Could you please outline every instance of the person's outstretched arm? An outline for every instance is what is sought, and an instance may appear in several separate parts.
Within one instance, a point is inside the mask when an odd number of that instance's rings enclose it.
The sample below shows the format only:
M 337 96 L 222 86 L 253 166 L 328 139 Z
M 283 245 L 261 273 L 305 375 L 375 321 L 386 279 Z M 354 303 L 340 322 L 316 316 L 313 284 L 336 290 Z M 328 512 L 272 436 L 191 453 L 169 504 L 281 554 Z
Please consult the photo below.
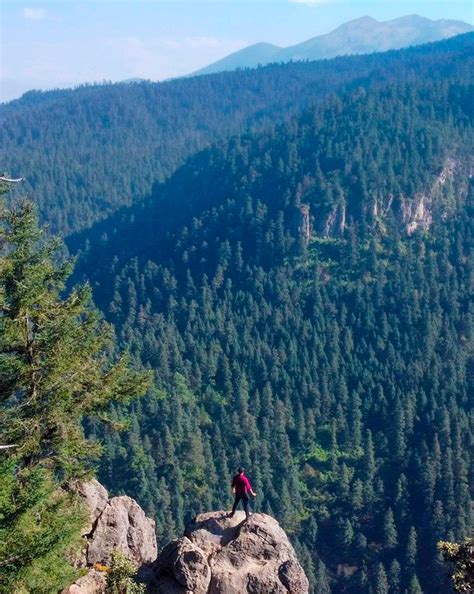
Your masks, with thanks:
M 251 485 L 248 479 L 245 477 L 246 482 L 248 491 L 250 492 L 253 497 L 256 497 L 256 494 L 254 490 L 253 490 Z

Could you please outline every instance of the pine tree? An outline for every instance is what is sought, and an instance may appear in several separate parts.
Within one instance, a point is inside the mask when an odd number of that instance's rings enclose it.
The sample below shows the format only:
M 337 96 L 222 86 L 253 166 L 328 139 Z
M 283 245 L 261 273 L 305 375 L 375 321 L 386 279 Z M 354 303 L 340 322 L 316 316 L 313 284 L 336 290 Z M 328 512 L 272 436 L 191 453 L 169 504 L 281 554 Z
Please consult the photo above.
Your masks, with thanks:
M 409 532 L 405 552 L 404 562 L 404 566 L 406 574 L 411 575 L 415 570 L 417 563 L 417 541 L 416 530 L 412 525 Z
M 85 437 L 82 423 L 86 416 L 103 414 L 112 399 L 125 401 L 147 389 L 148 377 L 130 370 L 126 357 L 112 363 L 112 332 L 91 306 L 89 289 L 85 287 L 72 290 L 66 297 L 62 296 L 71 265 L 59 265 L 56 260 L 57 242 L 46 241 L 37 226 L 35 212 L 30 202 L 24 201 L 10 209 L 3 207 L 0 216 L 1 249 L 0 262 L 0 443 L 10 445 L 0 467 L 0 561 L 2 568 L 0 584 L 4 591 L 23 591 L 48 592 L 59 589 L 70 579 L 74 571 L 64 558 L 65 551 L 77 544 L 87 514 L 72 495 L 59 487 L 71 480 L 90 474 L 92 462 L 101 449 Z
M 390 565 L 388 574 L 388 578 L 389 590 L 391 594 L 398 594 L 401 582 L 401 568 L 399 563 L 395 558 Z
M 406 594 L 423 594 L 423 590 L 422 590 L 418 579 L 416 575 L 413 575 L 411 579 L 408 587 L 406 591 Z
M 398 546 L 398 541 L 397 532 L 392 511 L 390 507 L 386 513 L 384 517 L 383 528 L 383 541 L 384 547 L 388 549 L 392 549 Z
M 374 576 L 374 583 L 373 590 L 374 594 L 388 594 L 389 590 L 387 576 L 383 564 L 379 563 L 376 568 Z

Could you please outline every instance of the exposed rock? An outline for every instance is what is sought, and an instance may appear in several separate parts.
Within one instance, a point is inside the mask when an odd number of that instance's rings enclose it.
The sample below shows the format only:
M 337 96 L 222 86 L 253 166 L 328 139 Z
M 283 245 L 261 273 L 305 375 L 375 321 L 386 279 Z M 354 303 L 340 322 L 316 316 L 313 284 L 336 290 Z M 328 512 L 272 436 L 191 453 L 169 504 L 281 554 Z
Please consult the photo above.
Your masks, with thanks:
M 150 591 L 156 594 L 188 593 L 193 594 L 242 594 L 246 593 L 259 594 L 307 594 L 309 588 L 307 579 L 296 557 L 294 550 L 285 533 L 274 519 L 264 514 L 253 514 L 247 523 L 243 512 L 237 512 L 233 518 L 228 518 L 224 511 L 198 515 L 186 528 L 185 536 L 170 543 L 160 554 L 152 566 L 153 576 L 149 583 Z
M 211 572 L 205 552 L 195 545 L 186 537 L 182 537 L 169 543 L 161 552 L 153 567 L 154 574 L 163 578 L 173 576 L 175 584 L 168 584 L 168 589 L 164 590 L 162 585 L 160 591 L 170 592 L 169 587 L 180 588 L 198 594 L 205 594 L 208 590 L 211 577 Z
M 301 204 L 294 209 L 293 220 L 293 225 L 294 231 L 297 236 L 302 239 L 303 243 L 306 244 L 309 242 L 311 235 L 310 208 L 308 204 Z
M 67 588 L 64 589 L 61 594 L 101 594 L 105 591 L 106 579 L 106 574 L 92 569 L 84 576 L 80 578 L 73 584 Z
M 426 232 L 433 223 L 435 212 L 443 221 L 454 213 L 453 205 L 446 201 L 446 192 L 444 188 L 449 180 L 456 180 L 459 186 L 458 193 L 461 198 L 467 194 L 468 188 L 468 180 L 472 177 L 474 164 L 472 158 L 462 162 L 447 156 L 441 171 L 427 191 L 418 193 L 409 198 L 405 197 L 400 197 L 402 223 L 407 234 L 411 236 L 418 228 Z
M 431 195 L 418 193 L 411 200 L 403 200 L 401 208 L 402 212 L 402 219 L 406 226 L 406 231 L 408 235 L 412 235 L 415 230 L 419 228 L 426 232 L 429 229 L 432 223 Z
M 88 508 L 90 513 L 90 520 L 83 530 L 82 535 L 85 536 L 91 533 L 97 520 L 102 513 L 106 506 L 109 498 L 107 490 L 96 480 L 95 479 L 88 481 L 79 481 L 71 485 L 71 489 L 82 497 Z
M 113 497 L 105 507 L 90 538 L 87 554 L 87 562 L 89 566 L 98 563 L 108 564 L 113 549 L 118 549 L 129 559 L 139 565 L 151 561 L 156 558 L 157 550 L 155 531 L 155 522 L 146 516 L 143 510 L 134 500 L 127 496 Z
M 90 520 L 83 532 L 85 545 L 82 557 L 77 564 L 80 567 L 89 568 L 89 572 L 63 591 L 63 594 L 93 594 L 105 592 L 105 573 L 94 570 L 94 564 L 106 565 L 110 562 L 111 554 L 114 549 L 118 550 L 128 559 L 138 566 L 150 562 L 156 558 L 157 552 L 155 529 L 155 522 L 146 516 L 141 507 L 130 497 L 124 496 L 108 499 L 108 494 L 105 488 L 95 480 L 75 483 L 70 488 L 82 497 L 90 512 Z
M 440 172 L 424 190 L 410 195 L 400 195 L 374 196 L 368 208 L 376 225 L 383 231 L 391 217 L 395 216 L 396 220 L 407 235 L 411 235 L 418 229 L 427 232 L 435 220 L 443 221 L 453 216 L 459 203 L 464 200 L 468 192 L 469 180 L 474 175 L 474 157 L 464 155 L 460 158 L 446 157 Z M 315 231 L 324 238 L 341 236 L 347 226 L 346 206 L 342 203 L 334 206 L 327 212 L 316 216 Z M 456 187 L 453 198 L 452 183 Z
M 345 204 L 341 204 L 336 206 L 325 216 L 321 219 L 319 226 L 319 230 L 323 237 L 330 237 L 339 236 L 343 234 L 346 227 L 346 208 Z

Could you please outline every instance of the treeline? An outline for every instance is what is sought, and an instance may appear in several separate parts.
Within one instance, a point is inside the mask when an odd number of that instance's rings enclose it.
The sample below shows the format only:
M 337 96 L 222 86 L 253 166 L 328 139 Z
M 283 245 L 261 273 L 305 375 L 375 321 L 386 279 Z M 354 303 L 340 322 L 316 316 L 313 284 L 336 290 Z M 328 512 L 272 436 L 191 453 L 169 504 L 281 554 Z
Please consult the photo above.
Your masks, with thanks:
M 124 206 L 130 205 L 149 195 L 155 182 L 162 182 L 180 166 L 186 158 L 217 140 L 252 129 L 262 130 L 331 94 L 381 85 L 389 81 L 438 80 L 469 73 L 469 58 L 472 54 L 473 34 L 467 34 L 438 43 L 382 54 L 341 58 L 327 61 L 274 65 L 258 69 L 182 79 L 161 83 L 113 84 L 83 87 L 70 91 L 30 92 L 18 100 L 1 106 L 0 159 L 4 168 L 11 173 L 19 172 L 27 179 L 23 189 L 33 193 L 42 219 L 53 229 L 66 234 L 88 227 Z
M 472 192 L 463 168 L 472 158 L 471 74 L 461 68 L 445 81 L 396 83 L 331 99 L 267 133 L 246 135 L 194 156 L 155 192 L 149 203 L 120 215 L 70 243 L 83 251 L 78 273 L 92 278 L 96 301 L 116 327 L 120 342 L 155 375 L 155 392 L 129 409 L 114 408 L 113 418 L 131 423 L 127 434 L 100 433 L 91 422 L 89 431 L 106 439 L 101 479 L 114 490 L 134 495 L 157 520 L 158 536 L 163 544 L 180 531 L 185 520 L 199 511 L 229 507 L 229 480 L 236 465 L 246 465 L 259 493 L 258 509 L 276 516 L 291 534 L 315 592 L 444 594 L 450 590 L 436 545 L 438 539 L 461 540 L 470 533 L 470 508 L 469 345 L 472 338 L 472 259 Z M 432 188 L 448 157 L 458 164 L 429 204 L 433 221 L 428 233 L 405 234 L 400 203 Z M 323 238 L 317 225 L 341 204 L 347 209 L 345 229 Z M 299 217 L 307 204 L 313 229 L 309 239 L 303 234 Z M 390 208 L 375 217 L 374 201 Z

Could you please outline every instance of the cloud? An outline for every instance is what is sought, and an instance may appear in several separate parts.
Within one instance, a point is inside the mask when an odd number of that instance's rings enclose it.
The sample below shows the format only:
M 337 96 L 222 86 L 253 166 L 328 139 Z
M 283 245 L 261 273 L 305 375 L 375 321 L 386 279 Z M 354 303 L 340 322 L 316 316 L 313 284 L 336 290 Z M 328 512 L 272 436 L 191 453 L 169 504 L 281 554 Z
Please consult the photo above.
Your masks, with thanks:
M 230 53 L 248 45 L 246 41 L 239 39 L 227 39 L 222 37 L 206 36 L 165 37 L 149 39 L 133 36 L 122 36 L 99 40 L 100 50 L 94 50 L 101 57 L 91 60 L 98 72 L 93 79 L 98 80 L 105 78 L 121 79 L 128 78 L 143 78 L 155 80 L 178 76 L 196 70 L 204 65 L 215 61 Z
M 43 20 L 46 16 L 46 10 L 43 8 L 32 8 L 27 7 L 23 8 L 23 16 L 25 19 L 32 20 Z

